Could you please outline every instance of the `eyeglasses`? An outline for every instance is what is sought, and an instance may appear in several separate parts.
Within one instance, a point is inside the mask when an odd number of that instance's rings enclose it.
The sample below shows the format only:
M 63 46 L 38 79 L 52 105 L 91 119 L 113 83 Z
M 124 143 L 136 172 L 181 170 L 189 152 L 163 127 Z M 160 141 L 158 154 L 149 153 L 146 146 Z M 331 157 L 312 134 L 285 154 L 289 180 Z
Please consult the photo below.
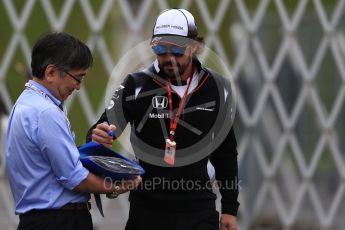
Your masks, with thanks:
M 168 52 L 169 51 L 172 55 L 176 57 L 180 57 L 184 55 L 185 53 L 186 47 L 174 46 L 155 45 L 153 45 L 152 48 L 153 51 L 156 55 L 161 56 L 166 55 Z
M 80 78 L 78 78 L 67 71 L 63 70 L 62 71 L 72 78 L 79 84 L 81 84 L 84 79 L 84 77 Z

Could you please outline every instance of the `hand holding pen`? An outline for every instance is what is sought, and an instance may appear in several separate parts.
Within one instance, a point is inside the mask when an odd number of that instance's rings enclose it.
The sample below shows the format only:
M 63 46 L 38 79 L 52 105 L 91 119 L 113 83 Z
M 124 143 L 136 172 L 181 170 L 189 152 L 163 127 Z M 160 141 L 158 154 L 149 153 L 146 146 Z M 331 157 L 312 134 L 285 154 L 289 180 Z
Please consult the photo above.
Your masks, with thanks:
M 93 129 L 92 134 L 92 141 L 99 143 L 111 149 L 113 142 L 114 137 L 115 139 L 114 132 L 116 130 L 116 126 L 107 122 L 102 122 L 104 123 L 100 123 Z

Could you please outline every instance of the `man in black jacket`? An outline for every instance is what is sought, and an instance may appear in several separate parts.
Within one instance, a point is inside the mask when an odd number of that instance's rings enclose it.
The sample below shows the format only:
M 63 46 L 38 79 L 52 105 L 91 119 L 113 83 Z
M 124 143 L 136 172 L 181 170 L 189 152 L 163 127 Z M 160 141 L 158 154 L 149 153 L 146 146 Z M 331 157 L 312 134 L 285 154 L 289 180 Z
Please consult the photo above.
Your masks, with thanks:
M 93 140 L 111 148 L 114 139 L 120 135 L 129 122 L 132 128 L 130 140 L 135 154 L 146 173 L 142 177 L 142 183 L 140 187 L 130 192 L 130 211 L 126 229 L 232 229 L 236 229 L 236 217 L 239 204 L 237 200 L 238 196 L 238 172 L 236 142 L 235 136 L 232 126 L 233 115 L 231 87 L 223 77 L 201 65 L 196 56 L 203 44 L 203 39 L 199 37 L 193 16 L 188 11 L 181 9 L 171 9 L 161 12 L 156 21 L 151 42 L 152 49 L 157 58 L 151 66 L 140 72 L 129 74 L 115 92 L 109 105 L 99 120 L 88 132 L 87 141 Z M 208 160 L 214 165 L 216 178 L 222 198 L 221 218 L 219 223 L 219 216 L 215 206 L 216 195 L 212 191 L 213 187 L 207 170 Z M 114 136 L 109 135 L 110 131 L 114 131 Z

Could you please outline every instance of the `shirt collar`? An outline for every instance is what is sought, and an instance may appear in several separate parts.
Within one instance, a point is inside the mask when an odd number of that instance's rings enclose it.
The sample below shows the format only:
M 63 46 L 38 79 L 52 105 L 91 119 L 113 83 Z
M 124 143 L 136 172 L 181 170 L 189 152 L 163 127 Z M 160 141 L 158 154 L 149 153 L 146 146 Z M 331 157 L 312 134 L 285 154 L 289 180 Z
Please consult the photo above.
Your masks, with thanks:
M 31 80 L 29 80 L 29 83 L 33 85 L 44 92 L 53 102 L 55 104 L 58 106 L 60 106 L 62 103 L 62 101 L 61 101 L 54 96 L 48 89 L 39 83 L 35 81 Z
M 159 64 L 157 59 L 156 58 L 153 64 L 154 70 L 155 68 L 156 73 L 159 73 L 160 71 Z

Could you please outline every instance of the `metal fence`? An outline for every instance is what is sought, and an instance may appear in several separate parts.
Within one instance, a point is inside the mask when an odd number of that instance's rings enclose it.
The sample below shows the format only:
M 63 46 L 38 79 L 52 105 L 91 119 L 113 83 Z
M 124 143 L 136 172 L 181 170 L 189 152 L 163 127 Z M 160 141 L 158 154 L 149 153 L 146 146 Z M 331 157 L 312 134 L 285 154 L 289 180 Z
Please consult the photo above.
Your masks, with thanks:
M 84 130 L 97 119 L 104 107 L 104 95 L 100 89 L 104 88 L 113 68 L 127 50 L 150 37 L 155 16 L 164 8 L 177 7 L 188 9 L 195 15 L 200 32 L 204 35 L 207 46 L 213 49 L 229 67 L 235 80 L 238 98 L 235 125 L 238 142 L 241 183 L 239 221 L 239 229 L 344 229 L 345 203 L 345 28 L 345 0 L 301 0 L 297 1 L 267 0 L 256 1 L 226 0 L 213 1 L 199 0 L 174 1 L 152 0 L 139 1 L 111 0 L 98 1 L 80 0 L 51 1 L 47 0 L 33 0 L 21 1 L 1 0 L 0 5 L 0 82 L 1 119 L 0 148 L 0 229 L 14 229 L 18 220 L 14 213 L 13 203 L 5 173 L 4 137 L 6 128 L 6 116 L 28 76 L 31 46 L 41 33 L 54 30 L 71 32 L 86 42 L 93 51 L 96 61 L 91 74 L 99 77 L 98 83 L 89 82 L 67 103 L 70 110 L 81 114 Z M 99 229 L 122 229 L 127 217 L 128 204 L 125 195 L 114 201 L 104 200 L 106 219 L 93 211 L 95 226 Z M 80 122 L 72 119 L 72 126 L 77 127 Z M 96 93 L 94 87 L 99 89 Z

